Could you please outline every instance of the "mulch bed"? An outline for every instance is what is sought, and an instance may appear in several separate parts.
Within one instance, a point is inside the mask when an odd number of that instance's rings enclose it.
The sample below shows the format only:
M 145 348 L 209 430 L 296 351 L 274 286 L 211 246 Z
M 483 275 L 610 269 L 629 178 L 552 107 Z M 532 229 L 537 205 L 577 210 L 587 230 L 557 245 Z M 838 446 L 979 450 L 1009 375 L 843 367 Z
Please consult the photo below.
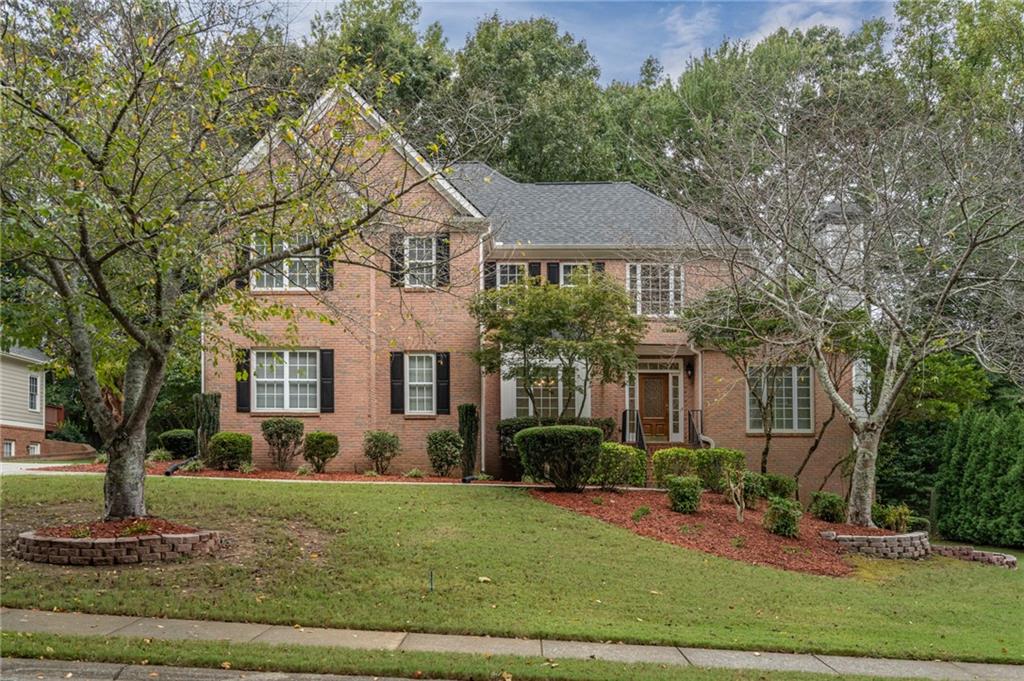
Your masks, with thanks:
M 762 527 L 763 503 L 760 510 L 746 509 L 743 523 L 736 522 L 735 507 L 720 494 L 704 492 L 697 514 L 682 514 L 671 511 L 666 493 L 658 491 L 637 491 L 611 492 L 588 490 L 580 494 L 535 490 L 530 493 L 539 499 L 628 529 L 640 535 L 681 546 L 756 565 L 777 567 L 789 570 L 829 576 L 846 576 L 854 570 L 844 559 L 840 544 L 822 539 L 818 532 L 832 530 L 840 534 L 883 535 L 892 533 L 883 530 L 822 522 L 805 513 L 800 522 L 800 537 L 792 539 L 781 537 L 770 533 Z M 634 522 L 633 515 L 639 507 L 649 507 L 650 513 Z
M 35 530 L 36 535 L 42 536 L 64 538 L 113 538 L 160 534 L 188 534 L 198 531 L 194 528 L 154 517 L 138 517 L 111 521 L 98 521 L 90 523 L 39 528 Z

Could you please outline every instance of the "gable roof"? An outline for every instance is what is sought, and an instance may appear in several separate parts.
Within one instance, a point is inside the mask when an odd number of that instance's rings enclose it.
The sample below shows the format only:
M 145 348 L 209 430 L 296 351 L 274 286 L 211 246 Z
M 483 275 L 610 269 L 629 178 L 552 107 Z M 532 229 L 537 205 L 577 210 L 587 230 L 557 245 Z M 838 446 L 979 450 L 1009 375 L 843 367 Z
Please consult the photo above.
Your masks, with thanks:
M 426 158 L 419 152 L 396 130 L 353 88 L 347 84 L 337 88 L 331 88 L 324 92 L 318 100 L 304 114 L 300 127 L 304 129 L 320 121 L 342 97 L 348 97 L 356 103 L 361 117 L 376 131 L 385 131 L 393 148 L 399 155 L 425 178 L 430 178 L 429 183 L 462 214 L 477 218 L 484 217 L 442 174 L 435 170 Z M 238 163 L 237 168 L 242 171 L 253 170 L 270 152 L 271 134 L 269 130 Z
M 455 164 L 448 180 L 490 220 L 495 245 L 522 247 L 675 247 L 716 243 L 717 227 L 665 200 L 629 182 L 585 182 L 521 183 L 513 180 L 481 162 Z
M 1 354 L 30 362 L 36 364 L 44 364 L 50 361 L 49 357 L 41 351 L 35 348 L 31 348 L 19 346 L 12 346 Z

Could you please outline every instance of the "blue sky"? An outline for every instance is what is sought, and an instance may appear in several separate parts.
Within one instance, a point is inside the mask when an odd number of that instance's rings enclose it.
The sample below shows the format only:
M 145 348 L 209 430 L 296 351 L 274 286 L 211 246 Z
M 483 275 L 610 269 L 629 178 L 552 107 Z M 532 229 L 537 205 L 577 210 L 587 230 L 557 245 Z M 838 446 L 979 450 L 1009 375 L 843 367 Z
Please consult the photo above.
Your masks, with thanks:
M 637 2 L 626 0 L 611 2 L 564 1 L 552 2 L 524 1 L 503 2 L 420 0 L 423 27 L 436 20 L 442 24 L 451 47 L 460 47 L 479 19 L 497 11 L 503 18 L 516 19 L 544 16 L 554 19 L 562 29 L 585 41 L 601 67 L 602 81 L 635 80 L 643 60 L 650 55 L 658 57 L 670 75 L 679 75 L 690 57 L 700 55 L 705 48 L 715 47 L 725 38 L 755 41 L 782 27 L 804 28 L 818 24 L 833 25 L 845 31 L 853 30 L 865 20 L 876 17 L 892 18 L 891 2 L 869 1 L 798 2 L 773 1 L 751 2 Z M 291 20 L 290 29 L 294 35 L 308 31 L 309 19 L 314 13 L 337 4 L 334 0 L 286 0 L 284 6 Z

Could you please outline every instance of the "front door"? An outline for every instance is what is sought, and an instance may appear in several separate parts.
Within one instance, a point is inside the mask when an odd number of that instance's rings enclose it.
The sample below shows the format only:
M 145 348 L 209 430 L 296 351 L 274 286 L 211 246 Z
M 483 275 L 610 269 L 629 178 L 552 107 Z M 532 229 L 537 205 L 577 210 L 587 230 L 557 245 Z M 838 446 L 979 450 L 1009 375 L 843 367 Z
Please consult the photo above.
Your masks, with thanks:
M 669 432 L 669 376 L 665 374 L 648 374 L 640 373 L 639 378 L 639 411 L 644 434 L 648 438 L 668 438 Z

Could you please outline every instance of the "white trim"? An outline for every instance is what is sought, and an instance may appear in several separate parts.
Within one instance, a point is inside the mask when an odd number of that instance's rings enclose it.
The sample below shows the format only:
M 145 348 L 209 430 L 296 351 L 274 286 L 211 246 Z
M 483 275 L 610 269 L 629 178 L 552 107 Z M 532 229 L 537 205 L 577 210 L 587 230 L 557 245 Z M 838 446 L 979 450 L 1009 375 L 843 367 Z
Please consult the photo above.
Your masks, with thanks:
M 39 413 L 42 411 L 41 407 L 43 399 L 42 388 L 43 381 L 41 379 L 41 375 L 37 372 L 30 372 L 28 375 L 28 410 L 34 413 Z M 36 385 L 35 392 L 35 407 L 32 406 L 32 383 L 34 379 Z
M 292 349 L 270 348 L 255 348 L 250 351 L 250 397 L 251 413 L 277 413 L 281 412 L 304 413 L 320 413 L 320 385 L 321 377 L 319 348 L 296 348 Z M 316 407 L 293 408 L 289 406 L 291 394 L 289 388 L 289 384 L 292 379 L 288 376 L 289 366 L 289 353 L 312 352 L 316 360 Z M 282 379 L 256 379 L 256 354 L 261 353 L 281 353 L 284 357 L 284 375 Z M 283 407 L 277 407 L 261 408 L 257 407 L 256 391 L 257 381 L 268 382 L 283 382 L 285 403 Z M 310 382 L 312 379 L 294 379 Z
M 28 442 L 26 450 L 28 456 L 36 457 L 41 456 L 41 443 L 37 442 Z M 35 448 L 35 452 L 33 454 L 33 447 Z
M 519 268 L 521 272 L 521 276 L 516 283 L 520 283 L 528 279 L 528 264 L 524 262 L 495 262 L 495 289 L 501 289 L 510 285 L 508 284 L 502 287 L 501 278 L 501 267 L 515 267 Z
M 685 275 L 684 268 L 680 264 L 668 262 L 633 262 L 627 264 L 625 269 L 626 273 L 625 287 L 632 297 L 634 302 L 634 314 L 648 318 L 678 318 L 684 304 L 685 288 Z M 671 268 L 668 291 L 670 311 L 664 314 L 647 313 L 643 311 L 642 296 L 643 291 L 642 280 L 643 267 L 667 267 Z M 635 291 L 631 286 L 632 275 L 635 270 L 637 287 Z M 678 309 L 675 310 L 676 288 L 678 282 L 679 298 Z
M 802 368 L 808 370 L 809 412 L 810 427 L 806 428 L 778 428 L 773 425 L 772 434 L 812 434 L 816 431 L 815 424 L 814 374 L 811 366 L 798 364 L 775 368 L 776 370 L 789 369 L 792 374 L 792 415 L 794 427 L 798 422 L 798 381 L 797 370 Z M 744 377 L 745 429 L 748 435 L 763 435 L 763 428 L 751 428 L 751 399 L 748 375 Z M 756 370 L 765 371 L 766 367 L 755 367 L 749 370 Z M 765 389 L 768 383 L 762 379 Z M 762 422 L 765 417 L 762 413 Z M 772 418 L 774 424 L 774 412 Z
M 567 284 L 566 267 L 579 267 L 592 268 L 592 263 L 584 261 L 568 261 L 564 262 L 559 262 L 559 287 L 572 287 L 572 284 Z
M 684 442 L 687 423 L 683 407 L 685 403 L 685 359 L 673 359 L 663 360 L 659 358 L 648 357 L 639 359 L 634 373 L 627 379 L 626 388 L 626 410 L 634 410 L 639 414 L 639 374 L 665 374 L 669 376 L 668 442 Z M 678 382 L 679 391 L 678 399 L 673 399 L 671 382 L 674 377 Z M 627 419 L 627 440 L 634 441 L 636 436 L 635 429 L 628 426 L 632 425 Z M 675 366 L 667 368 L 640 368 L 646 362 Z M 677 415 L 679 426 L 679 433 L 672 433 L 672 419 L 673 411 Z
M 10 419 L 5 417 L 0 421 L 0 425 L 4 426 L 22 428 L 30 430 L 37 430 L 41 432 L 45 432 L 45 420 L 41 418 L 39 422 L 32 423 L 28 422 Z
M 500 413 L 502 419 L 517 417 L 517 378 L 507 378 L 504 369 L 501 374 L 500 399 Z M 576 378 L 575 383 L 577 387 L 576 394 L 576 411 L 571 415 L 584 418 L 592 416 L 592 389 L 590 383 L 584 383 L 584 368 L 579 364 L 575 368 Z M 564 382 L 562 378 L 562 373 L 560 369 L 558 381 L 558 400 L 560 405 L 564 405 Z M 560 368 L 557 363 L 552 362 L 537 365 L 549 368 Z M 529 416 L 533 416 L 533 403 L 528 405 Z M 579 407 L 581 398 L 585 401 L 580 414 Z
M 436 415 L 437 405 L 437 378 L 436 374 L 437 366 L 436 353 L 426 352 L 407 352 L 403 353 L 404 367 L 403 372 L 404 386 L 404 402 L 405 406 L 404 413 L 407 415 Z M 411 383 L 409 375 L 409 361 L 411 357 L 430 357 L 431 379 L 430 385 L 432 390 L 431 405 L 431 410 L 425 410 L 415 411 L 410 408 L 410 390 Z M 417 385 L 426 385 L 421 382 L 417 382 Z
M 15 458 L 16 452 L 15 453 L 16 446 L 16 442 L 13 440 L 4 439 L 3 442 L 2 458 Z

